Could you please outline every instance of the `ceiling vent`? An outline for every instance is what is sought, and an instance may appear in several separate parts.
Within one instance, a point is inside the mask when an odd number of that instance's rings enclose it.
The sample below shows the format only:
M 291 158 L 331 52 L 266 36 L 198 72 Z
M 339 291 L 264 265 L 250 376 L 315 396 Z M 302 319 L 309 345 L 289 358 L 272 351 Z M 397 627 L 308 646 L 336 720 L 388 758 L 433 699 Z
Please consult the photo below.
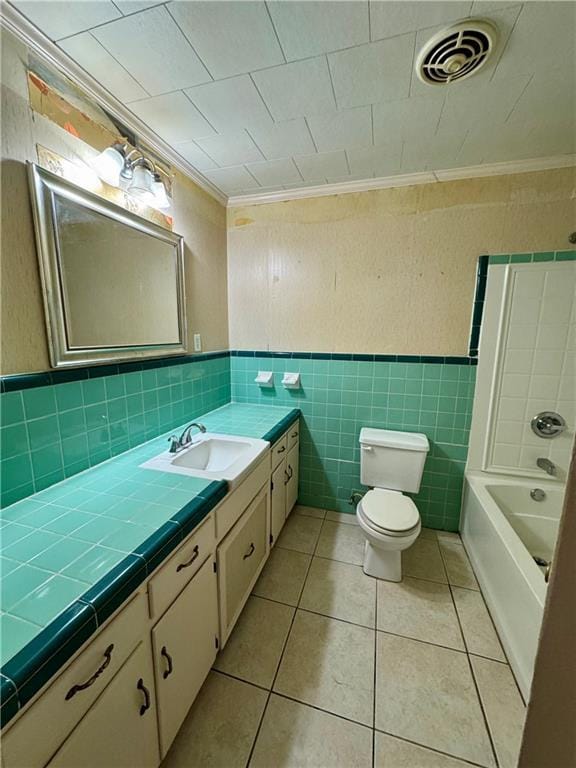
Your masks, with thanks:
M 497 29 L 490 21 L 479 19 L 467 19 L 442 30 L 434 35 L 421 50 L 416 62 L 416 71 L 420 80 L 430 85 L 443 85 L 470 77 L 484 66 L 495 48 L 497 40 Z

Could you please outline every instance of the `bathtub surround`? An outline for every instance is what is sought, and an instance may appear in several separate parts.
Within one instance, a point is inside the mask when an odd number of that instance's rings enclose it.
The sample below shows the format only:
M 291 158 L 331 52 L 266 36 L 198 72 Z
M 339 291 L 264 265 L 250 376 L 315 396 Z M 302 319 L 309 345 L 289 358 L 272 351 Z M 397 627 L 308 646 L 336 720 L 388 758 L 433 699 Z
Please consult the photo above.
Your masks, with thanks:
M 300 441 L 300 475 L 299 500 L 301 504 L 352 513 L 355 507 L 349 503 L 351 492 L 367 490 L 360 483 L 360 473 L 358 436 L 362 426 L 422 432 L 428 436 L 431 444 L 420 491 L 414 498 L 425 526 L 454 531 L 458 529 L 462 486 L 467 450 L 475 377 L 475 360 L 468 358 L 443 358 L 383 355 L 330 355 L 319 353 L 267 353 L 236 351 L 231 359 L 232 399 L 237 402 L 292 405 L 301 409 L 303 418 Z M 289 391 L 280 386 L 262 390 L 254 381 L 259 369 L 273 370 L 278 381 L 288 365 L 301 373 L 302 390 Z
M 560 511 L 573 445 L 576 415 L 575 342 L 576 250 L 490 255 L 489 262 L 464 497 L 460 532 L 514 672 L 525 697 L 529 694 L 547 590 L 542 569 L 533 558 L 541 558 L 545 565 L 554 561 Z M 566 419 L 566 431 L 552 439 L 542 439 L 531 430 L 531 419 L 542 411 L 556 411 Z M 537 463 L 542 458 L 553 462 L 554 474 L 549 476 Z M 538 488 L 543 494 L 532 494 Z
M 200 356 L 186 363 L 173 357 L 165 360 L 68 370 L 3 378 L 0 398 L 1 476 L 1 503 L 6 506 L 151 439 L 177 425 L 230 402 L 230 377 L 229 356 L 226 352 Z
M 490 471 L 539 479 L 550 479 L 537 465 L 537 458 L 548 458 L 556 467 L 555 480 L 565 482 L 574 434 L 576 414 L 576 351 L 575 345 L 576 315 L 576 250 L 491 255 L 489 259 L 487 291 L 484 310 L 484 332 L 487 337 L 479 367 L 477 395 L 470 451 L 470 469 Z M 530 426 L 531 419 L 542 411 L 556 411 L 568 422 L 565 432 L 549 441 L 536 436 Z

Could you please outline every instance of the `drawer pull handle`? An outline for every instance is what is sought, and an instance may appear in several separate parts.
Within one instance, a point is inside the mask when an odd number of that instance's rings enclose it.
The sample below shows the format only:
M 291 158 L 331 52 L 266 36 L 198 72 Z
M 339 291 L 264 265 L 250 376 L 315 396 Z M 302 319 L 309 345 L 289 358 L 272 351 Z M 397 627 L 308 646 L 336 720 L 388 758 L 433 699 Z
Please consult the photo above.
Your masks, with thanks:
M 147 687 L 145 686 L 142 678 L 139 678 L 137 685 L 137 689 L 143 692 L 144 698 L 144 704 L 140 708 L 139 713 L 142 717 L 149 708 L 150 710 L 150 693 Z
M 284 472 L 284 477 L 285 475 L 284 485 L 287 485 L 288 481 L 289 483 L 290 477 L 285 469 Z
M 292 436 L 290 437 L 294 438 L 298 436 L 298 431 L 296 431 L 290 435 Z
M 177 573 L 178 572 L 192 565 L 199 555 L 199 545 L 195 545 L 193 549 L 193 554 L 191 558 L 187 562 L 179 564 L 176 569 Z
M 283 453 L 286 449 L 286 447 L 285 446 L 281 446 L 277 451 L 278 454 Z
M 288 467 L 289 473 L 288 477 L 288 481 L 292 478 L 293 474 L 293 470 L 291 466 L 289 464 Z
M 252 556 L 255 550 L 255 546 L 253 542 L 251 542 L 249 549 L 243 557 L 243 560 L 245 560 Z
M 104 652 L 104 660 L 100 667 L 96 671 L 87 681 L 81 684 L 76 684 L 72 686 L 65 696 L 65 700 L 71 699 L 75 694 L 88 688 L 95 683 L 97 679 L 106 669 L 109 665 L 111 661 L 114 644 L 110 644 Z
M 173 663 L 172 658 L 164 645 L 161 650 L 161 654 L 166 660 L 168 665 L 167 669 L 163 673 L 163 677 L 164 679 L 168 678 L 173 671 Z

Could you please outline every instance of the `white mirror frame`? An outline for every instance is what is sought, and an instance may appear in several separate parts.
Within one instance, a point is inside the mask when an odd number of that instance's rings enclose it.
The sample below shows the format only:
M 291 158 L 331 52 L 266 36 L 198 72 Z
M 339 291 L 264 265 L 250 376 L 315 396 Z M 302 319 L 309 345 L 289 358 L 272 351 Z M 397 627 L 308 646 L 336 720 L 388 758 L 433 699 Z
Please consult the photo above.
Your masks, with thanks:
M 184 285 L 184 255 L 183 238 L 71 183 L 34 164 L 28 163 L 29 175 L 36 240 L 42 285 L 50 357 L 53 368 L 72 367 L 182 355 L 187 353 L 187 330 Z M 179 341 L 173 344 L 165 344 L 71 349 L 68 344 L 65 313 L 61 280 L 61 264 L 58 244 L 54 198 L 56 194 L 86 208 L 152 236 L 173 246 L 175 250 L 177 277 L 177 290 Z

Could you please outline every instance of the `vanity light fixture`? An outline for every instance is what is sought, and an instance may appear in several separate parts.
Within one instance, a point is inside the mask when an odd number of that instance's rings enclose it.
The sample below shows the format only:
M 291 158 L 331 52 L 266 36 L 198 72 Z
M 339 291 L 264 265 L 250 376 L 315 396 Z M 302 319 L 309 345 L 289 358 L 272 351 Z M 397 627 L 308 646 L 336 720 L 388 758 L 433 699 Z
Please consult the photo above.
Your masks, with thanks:
M 128 151 L 128 145 L 116 143 L 102 151 L 93 161 L 92 165 L 101 180 L 112 186 L 123 189 L 129 194 L 149 206 L 161 210 L 170 209 L 171 202 L 160 174 L 152 161 L 135 149 Z

